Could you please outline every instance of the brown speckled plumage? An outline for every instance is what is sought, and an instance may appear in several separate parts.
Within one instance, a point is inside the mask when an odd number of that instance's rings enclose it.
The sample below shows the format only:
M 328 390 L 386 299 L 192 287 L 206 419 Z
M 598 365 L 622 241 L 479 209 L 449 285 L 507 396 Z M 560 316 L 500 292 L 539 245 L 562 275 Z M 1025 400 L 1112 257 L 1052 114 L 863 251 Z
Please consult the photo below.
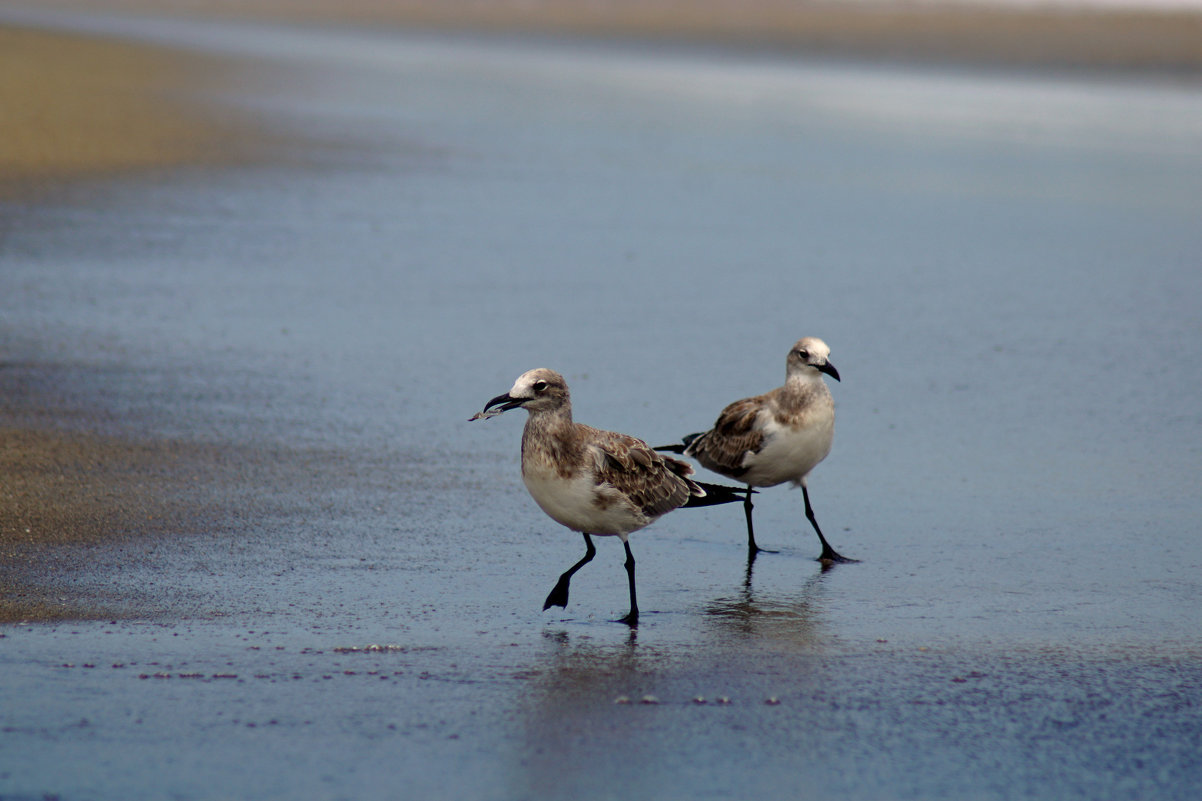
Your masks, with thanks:
M 838 380 L 838 371 L 826 360 L 830 350 L 821 339 L 806 337 L 794 344 L 786 359 L 786 379 L 784 385 L 766 393 L 734 402 L 724 408 L 710 430 L 684 438 L 684 445 L 669 447 L 693 458 L 709 470 L 746 483 L 749 487 L 768 487 L 791 481 L 802 488 L 807 515 L 823 546 L 822 561 L 847 561 L 829 546 L 814 517 L 806 485 L 809 472 L 829 454 L 833 438 L 835 416 L 833 399 L 822 375 L 826 374 Z M 750 494 L 744 502 L 750 551 L 757 552 L 752 521 Z
M 513 408 L 525 408 L 529 413 L 522 437 L 522 477 L 531 496 L 548 516 L 570 529 L 581 532 L 586 544 L 585 556 L 561 576 L 543 606 L 566 606 L 571 576 L 595 555 L 591 535 L 618 535 L 625 547 L 631 610 L 621 621 L 635 626 L 638 619 L 634 577 L 634 562 L 627 536 L 695 498 L 708 498 L 705 489 L 690 478 L 694 470 L 689 463 L 661 454 L 638 438 L 577 423 L 572 420 L 570 394 L 562 374 L 541 367 L 521 375 L 507 394 L 496 397 L 474 419 L 483 419 Z M 736 496 L 722 497 L 730 488 L 716 488 L 718 503 L 734 500 Z
M 685 504 L 691 495 L 704 496 L 704 492 L 689 477 L 695 472 L 688 463 L 658 453 L 641 440 L 624 434 L 596 429 L 578 423 L 576 427 L 581 438 L 603 455 L 596 466 L 596 479 L 599 484 L 611 486 L 624 496 L 648 518 L 655 519 Z
M 640 528 L 687 502 L 691 495 L 704 496 L 706 492 L 689 478 L 694 469 L 686 462 L 660 454 L 641 440 L 625 434 L 599 429 L 572 421 L 570 397 L 562 377 L 550 370 L 537 370 L 530 385 L 542 382 L 541 397 L 524 404 L 531 412 L 523 432 L 522 445 L 522 474 L 536 501 L 557 521 L 583 533 L 624 535 Z M 590 503 L 596 510 L 613 510 L 617 507 L 626 507 L 628 519 L 620 525 L 627 531 L 612 531 L 614 518 L 609 517 L 606 523 L 590 529 L 586 513 L 569 517 L 552 498 L 547 498 L 544 485 L 552 476 L 564 486 L 551 492 L 591 492 Z
M 755 427 L 756 420 L 760 413 L 765 395 L 733 402 L 723 410 L 712 428 L 696 437 L 688 446 L 686 454 L 695 458 L 706 468 L 725 476 L 738 479 L 747 471 L 743 464 L 746 453 L 760 450 L 764 438 L 763 431 Z

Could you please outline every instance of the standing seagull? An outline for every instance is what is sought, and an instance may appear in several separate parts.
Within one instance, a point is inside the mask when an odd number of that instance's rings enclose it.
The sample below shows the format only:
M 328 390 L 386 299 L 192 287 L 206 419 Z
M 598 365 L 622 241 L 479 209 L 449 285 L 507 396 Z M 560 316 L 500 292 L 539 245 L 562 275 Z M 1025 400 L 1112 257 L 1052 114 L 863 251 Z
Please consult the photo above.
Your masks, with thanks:
M 625 549 L 631 611 L 619 621 L 636 627 L 638 618 L 635 584 L 635 563 L 627 536 L 676 508 L 742 500 L 742 490 L 702 484 L 689 478 L 694 472 L 689 463 L 660 454 L 637 438 L 573 422 L 569 390 L 562 374 L 542 367 L 521 374 L 508 393 L 493 398 L 472 420 L 490 417 L 521 406 L 529 412 L 522 439 L 521 475 L 530 494 L 546 514 L 559 523 L 582 534 L 587 547 L 584 557 L 561 575 L 542 608 L 567 605 L 571 576 L 596 555 L 591 535 L 620 537 Z
M 820 338 L 806 337 L 796 342 L 786 358 L 786 384 L 767 393 L 731 403 L 723 410 L 711 430 L 686 436 L 681 444 L 659 448 L 690 456 L 712 471 L 746 483 L 749 487 L 771 487 L 790 480 L 802 488 L 806 516 L 820 539 L 822 550 L 819 561 L 826 563 L 857 561 L 841 556 L 830 546 L 819 527 L 808 497 L 807 478 L 812 469 L 830 453 L 833 437 L 835 416 L 833 399 L 821 373 L 840 380 L 837 370 L 827 359 L 830 349 Z M 749 552 L 753 555 L 761 550 L 755 542 L 752 518 L 753 507 L 749 491 L 744 500 Z

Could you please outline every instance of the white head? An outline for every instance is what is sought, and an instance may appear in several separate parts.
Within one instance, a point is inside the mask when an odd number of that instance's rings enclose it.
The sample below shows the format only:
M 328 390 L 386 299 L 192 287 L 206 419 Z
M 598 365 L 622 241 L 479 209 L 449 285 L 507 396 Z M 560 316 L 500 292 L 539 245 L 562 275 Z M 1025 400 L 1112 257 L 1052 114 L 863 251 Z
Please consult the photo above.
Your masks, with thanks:
M 804 337 L 796 342 L 787 356 L 787 376 L 802 375 L 815 375 L 819 372 L 829 375 L 836 380 L 840 380 L 839 373 L 828 360 L 830 349 L 823 340 L 815 337 Z
M 570 407 L 570 395 L 565 379 L 556 371 L 545 368 L 537 368 L 521 374 L 509 392 L 491 399 L 477 417 L 487 417 L 512 409 L 521 407 L 532 413 Z

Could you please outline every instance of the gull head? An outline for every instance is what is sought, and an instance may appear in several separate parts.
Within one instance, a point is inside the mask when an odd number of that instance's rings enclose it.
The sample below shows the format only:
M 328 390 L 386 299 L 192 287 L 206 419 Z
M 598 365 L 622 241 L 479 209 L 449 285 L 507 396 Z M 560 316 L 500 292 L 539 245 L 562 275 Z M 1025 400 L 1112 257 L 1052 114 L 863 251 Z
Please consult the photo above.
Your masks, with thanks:
M 841 380 L 838 371 L 828 360 L 830 349 L 824 341 L 815 337 L 804 337 L 794 344 L 787 358 L 787 374 L 792 375 L 802 373 L 808 373 L 814 370 L 829 375 L 836 380 Z
M 491 417 L 512 409 L 521 407 L 532 413 L 557 409 L 569 403 L 570 396 L 566 382 L 562 375 L 555 371 L 545 368 L 536 368 L 520 375 L 509 392 L 489 400 L 483 411 L 475 415 L 472 420 Z

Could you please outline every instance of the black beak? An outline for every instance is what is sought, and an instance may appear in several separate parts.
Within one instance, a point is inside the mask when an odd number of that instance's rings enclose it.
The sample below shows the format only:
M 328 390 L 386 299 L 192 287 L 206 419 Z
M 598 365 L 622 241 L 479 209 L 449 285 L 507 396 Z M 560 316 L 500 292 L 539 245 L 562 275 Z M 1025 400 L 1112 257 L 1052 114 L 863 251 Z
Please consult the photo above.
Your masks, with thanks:
M 507 393 L 499 396 L 492 399 L 487 403 L 482 411 L 472 416 L 469 421 L 484 419 L 498 415 L 504 412 L 521 406 L 529 400 L 529 398 L 513 398 Z
M 500 404 L 499 412 L 507 411 L 521 406 L 529 399 L 518 399 L 512 398 L 507 392 L 490 400 L 485 406 L 483 411 L 487 412 Z
M 528 399 L 517 399 L 513 398 L 508 394 L 503 394 L 494 398 L 487 403 L 482 411 L 468 419 L 472 421 L 498 415 L 508 410 L 522 406 Z
M 838 371 L 833 365 L 828 362 L 817 367 L 818 371 L 825 373 L 833 378 L 837 381 L 841 381 Z

